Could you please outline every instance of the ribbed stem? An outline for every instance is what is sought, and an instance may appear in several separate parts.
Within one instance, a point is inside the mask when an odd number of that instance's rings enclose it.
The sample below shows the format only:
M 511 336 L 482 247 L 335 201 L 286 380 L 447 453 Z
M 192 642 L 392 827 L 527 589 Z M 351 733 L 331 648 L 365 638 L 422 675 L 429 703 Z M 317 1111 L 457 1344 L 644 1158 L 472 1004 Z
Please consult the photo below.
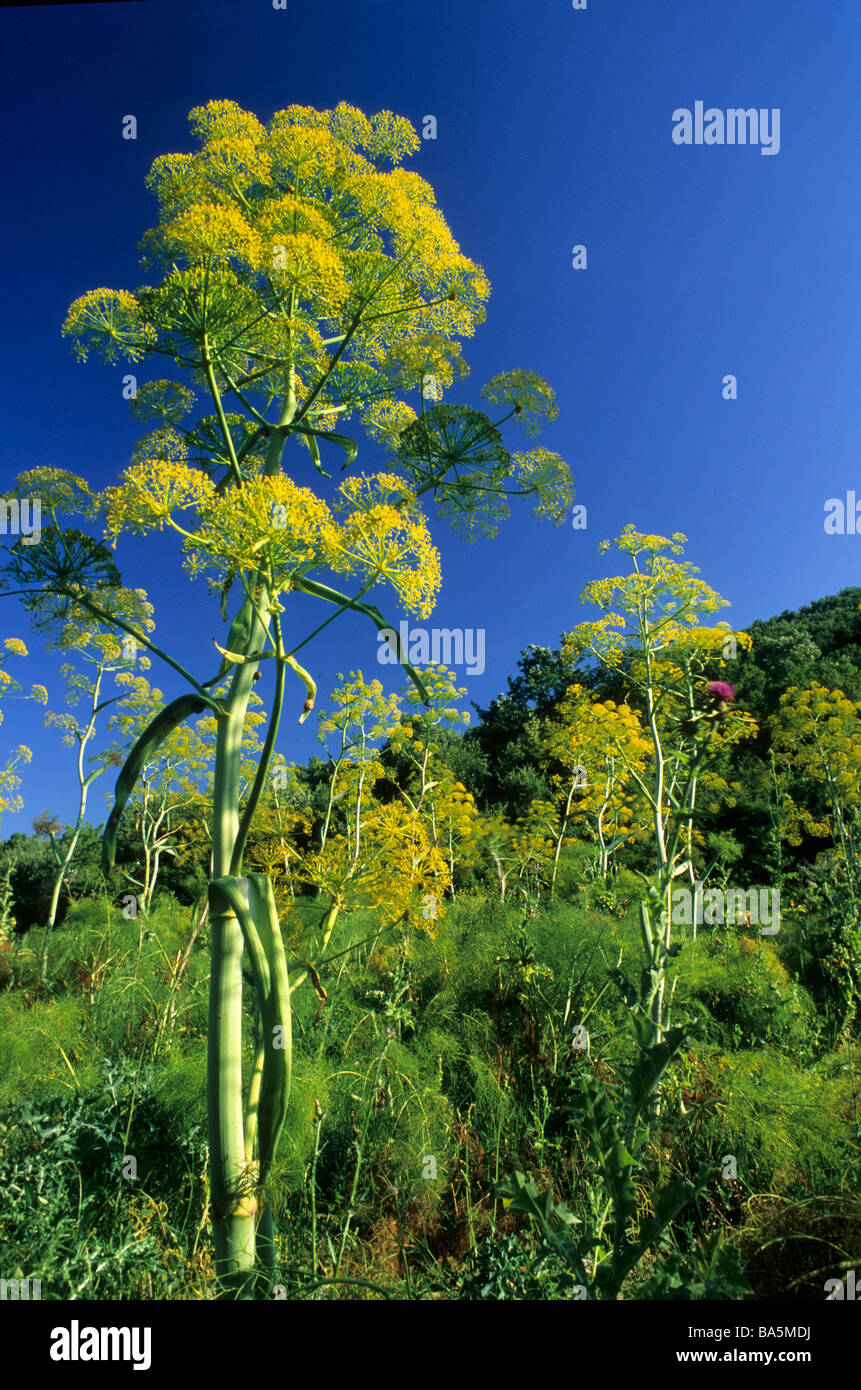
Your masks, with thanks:
M 208 1120 L 211 1173 L 210 1179 L 216 1274 L 226 1297 L 252 1297 L 255 1253 L 254 1232 L 256 1200 L 253 1194 L 253 1174 L 246 1160 L 242 1089 L 242 936 L 236 917 L 230 912 L 217 912 L 213 901 L 208 1047 Z
M 211 923 L 211 971 L 209 1004 L 207 1092 L 211 1195 L 216 1274 L 225 1297 L 252 1298 L 254 1286 L 256 1200 L 254 1174 L 246 1158 L 243 1105 L 242 1050 L 242 971 L 243 939 L 238 920 L 214 885 L 210 885 Z M 237 835 L 242 732 L 256 664 L 249 661 L 236 669 L 227 703 L 228 716 L 218 721 L 213 812 L 213 879 L 228 875 Z M 259 650 L 263 637 L 262 624 L 254 622 L 247 650 Z

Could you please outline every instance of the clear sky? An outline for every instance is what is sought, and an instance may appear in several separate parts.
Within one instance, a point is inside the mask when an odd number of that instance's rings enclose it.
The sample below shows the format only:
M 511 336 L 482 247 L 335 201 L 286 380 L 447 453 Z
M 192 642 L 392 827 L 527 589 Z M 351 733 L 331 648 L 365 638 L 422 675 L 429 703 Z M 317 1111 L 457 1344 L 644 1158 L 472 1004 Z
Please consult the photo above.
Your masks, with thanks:
M 70 301 L 93 287 L 134 288 L 144 281 L 134 247 L 156 214 L 143 180 L 157 154 L 191 149 L 186 113 L 209 99 L 232 98 L 264 120 L 289 103 L 393 110 L 417 124 L 434 114 L 438 131 L 409 164 L 429 180 L 463 252 L 485 268 L 493 288 L 486 322 L 464 350 L 472 375 L 447 398 L 474 404 L 480 386 L 499 371 L 521 366 L 543 374 L 557 392 L 561 414 L 540 441 L 568 459 L 589 526 L 555 528 L 517 508 L 496 540 L 467 545 L 433 522 L 445 581 L 431 625 L 485 631 L 486 671 L 461 680 L 480 705 L 500 691 L 527 644 L 551 645 L 584 614 L 576 600 L 588 579 L 615 571 L 595 546 L 631 521 L 642 531 L 688 535 L 687 556 L 734 606 L 724 612 L 738 627 L 860 582 L 861 536 L 824 533 L 825 502 L 861 488 L 859 221 L 861 7 L 856 0 L 726 0 L 718 6 L 683 0 L 589 0 L 585 10 L 561 0 L 289 0 L 282 11 L 267 0 L 151 0 L 0 9 L 5 214 L 0 223 L 4 293 L 0 497 L 21 469 L 41 465 L 69 468 L 100 486 L 117 479 L 141 430 L 122 397 L 123 365 L 77 364 L 59 331 Z M 171 539 L 121 543 L 118 558 L 126 584 L 146 587 L 155 606 L 159 640 L 205 679 L 214 674 L 212 638 L 224 631 L 204 583 L 185 580 Z M 4 818 L 0 834 L 26 829 L 43 807 L 72 818 L 75 801 L 73 755 L 35 706 L 8 701 L 0 754 L 23 740 L 35 751 L 23 781 L 24 812 Z M 780 145 L 676 144 L 672 113 L 700 102 L 722 111 L 740 107 L 780 113 Z M 348 617 L 303 653 L 325 698 L 336 672 L 359 668 L 393 686 L 400 672 L 377 664 L 375 633 L 367 623 Z M 8 667 L 21 681 L 47 684 L 54 709 L 62 706 L 56 659 L 46 657 L 15 599 L 2 599 L 2 634 L 23 637 L 32 656 Z M 302 762 L 316 749 L 314 718 L 299 730 L 288 704 L 278 747 Z M 108 776 L 95 785 L 91 819 L 104 819 Z M 172 698 L 182 686 L 155 666 L 150 675 Z M 297 606 L 294 631 L 305 633 L 320 616 Z M 363 446 L 358 465 L 375 470 L 382 456 Z M 586 245 L 588 269 L 572 268 L 572 247 Z M 165 374 L 157 359 L 137 369 L 141 380 Z M 137 117 L 138 139 L 122 139 L 123 117 Z M 737 377 L 737 400 L 722 397 L 727 374 Z

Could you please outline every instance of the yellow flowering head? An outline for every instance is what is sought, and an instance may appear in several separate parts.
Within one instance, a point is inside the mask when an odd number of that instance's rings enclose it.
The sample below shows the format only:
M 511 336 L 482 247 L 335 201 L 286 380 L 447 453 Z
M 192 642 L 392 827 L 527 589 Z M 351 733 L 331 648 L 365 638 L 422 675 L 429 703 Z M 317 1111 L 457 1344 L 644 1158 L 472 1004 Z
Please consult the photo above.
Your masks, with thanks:
M 542 378 L 535 373 L 518 369 L 498 374 L 480 391 L 483 398 L 498 405 L 506 405 L 513 411 L 517 423 L 531 437 L 537 435 L 546 423 L 554 421 L 558 418 L 558 408 L 554 391 Z
M 218 202 L 202 201 L 184 209 L 157 229 L 146 233 L 141 242 L 144 266 L 161 265 L 168 267 L 174 262 L 205 266 L 219 262 L 233 262 L 236 266 L 249 268 L 259 263 L 261 256 L 260 239 L 254 228 L 236 207 Z
M 533 516 L 550 519 L 556 525 L 562 524 L 566 519 L 574 498 L 574 490 L 569 467 L 559 455 L 543 447 L 537 447 L 528 453 L 511 455 L 514 468 L 512 491 L 521 491 L 535 498 Z
M 424 618 L 430 614 L 441 582 L 439 554 L 431 541 L 426 522 L 414 494 L 401 477 L 385 474 L 350 478 L 341 484 L 338 510 L 344 517 L 338 541 L 338 556 L 333 568 L 339 571 L 387 580 L 398 593 L 405 608 Z
M 390 451 L 394 452 L 398 438 L 403 431 L 417 419 L 415 410 L 405 402 L 394 400 L 382 400 L 370 404 L 365 410 L 363 420 L 364 428 L 369 437 L 382 447 Z
M 72 515 L 83 515 L 92 516 L 99 510 L 97 497 L 83 478 L 67 470 L 47 467 L 41 467 L 23 471 L 16 477 L 15 490 L 20 495 L 38 498 L 43 508 L 50 513 L 57 511 Z
M 328 113 L 328 127 L 334 136 L 352 149 L 360 151 L 374 159 L 384 157 L 394 164 L 400 163 L 408 153 L 414 153 L 420 146 L 420 139 L 409 121 L 390 112 L 380 112 L 369 119 L 360 110 L 342 102 L 332 111 Z
M 185 385 L 166 379 L 158 379 L 140 384 L 130 403 L 133 414 L 141 420 L 170 425 L 176 425 L 194 406 L 196 399 L 196 393 Z
M 186 540 L 187 568 L 192 575 L 205 574 L 218 580 L 237 572 L 265 570 L 274 594 L 288 587 L 293 573 L 299 567 L 331 564 L 338 556 L 339 531 L 326 504 L 311 491 L 296 485 L 290 478 L 282 475 L 254 478 L 220 497 L 212 490 L 200 508 L 200 521 L 195 533 Z
M 86 361 L 91 349 L 96 347 L 105 362 L 112 363 L 125 356 L 131 362 L 141 361 L 156 342 L 156 334 L 151 325 L 144 320 L 137 298 L 129 292 L 100 288 L 91 291 L 80 297 L 70 306 L 62 331 L 63 335 L 74 338 L 73 351 L 79 361 Z
M 336 316 L 348 298 L 349 290 L 342 258 L 333 247 L 304 231 L 295 232 L 275 229 L 260 248 L 259 268 L 270 276 L 277 293 L 286 300 L 291 296 L 296 296 L 313 319 L 328 319 Z
M 176 527 L 173 517 L 174 512 L 201 508 L 215 493 L 214 484 L 206 475 L 186 463 L 187 448 L 180 437 L 173 431 L 166 429 L 148 437 L 136 451 L 135 460 L 123 475 L 120 485 L 106 489 L 103 498 L 106 520 L 106 535 L 115 540 L 124 529 L 139 536 L 170 523 Z

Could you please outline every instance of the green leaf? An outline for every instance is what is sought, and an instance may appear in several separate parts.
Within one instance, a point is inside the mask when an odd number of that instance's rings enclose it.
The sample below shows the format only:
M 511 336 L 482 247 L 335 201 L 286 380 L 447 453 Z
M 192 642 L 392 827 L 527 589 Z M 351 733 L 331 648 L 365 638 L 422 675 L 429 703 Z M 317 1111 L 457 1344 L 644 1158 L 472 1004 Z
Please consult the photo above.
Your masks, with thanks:
M 304 436 L 310 450 L 311 446 L 310 440 L 315 441 L 316 452 L 316 461 L 320 461 L 319 448 L 316 444 L 316 439 L 323 439 L 337 445 L 346 453 L 347 459 L 341 471 L 345 471 L 355 463 L 358 452 L 358 442 L 352 438 L 333 431 L 315 430 L 308 426 L 302 425 L 296 425 L 293 431 Z M 323 471 L 321 466 L 319 471 Z M 323 476 L 331 476 L 327 474 Z
M 654 1215 L 646 1219 L 641 1225 L 639 1242 L 632 1247 L 616 1273 L 619 1287 L 626 1276 L 647 1252 L 658 1243 L 665 1230 L 685 1206 L 699 1195 L 719 1174 L 720 1170 L 712 1165 L 702 1165 L 693 1184 L 685 1179 L 676 1179 L 653 1194 Z
M 371 618 L 378 631 L 394 631 L 397 638 L 398 657 L 401 665 L 419 692 L 425 704 L 429 704 L 430 700 L 427 688 L 412 665 L 402 655 L 403 647 L 397 630 L 375 606 L 366 604 L 341 593 L 327 585 L 304 576 L 293 579 L 294 590 L 324 599 L 345 609 L 351 609 Z
M 697 1028 L 697 1023 L 693 1022 L 687 1025 L 670 1029 L 664 1036 L 663 1040 L 647 1049 L 636 1064 L 629 1071 L 627 1081 L 628 1100 L 632 1119 L 638 1116 L 657 1087 L 670 1064 L 684 1045 L 686 1040 Z
M 317 689 L 316 683 L 308 671 L 299 664 L 292 655 L 288 655 L 285 662 L 299 677 L 306 689 L 306 700 L 299 720 L 300 724 L 304 723 L 313 709 L 316 701 Z
M 580 1283 L 588 1287 L 589 1281 L 576 1246 L 567 1234 L 568 1228 L 581 1223 L 564 1203 L 556 1203 L 550 1191 L 539 1192 L 533 1179 L 527 1178 L 520 1170 L 497 1184 L 497 1190 L 513 1212 L 526 1215 L 537 1221 L 546 1239 L 558 1252 L 574 1271 Z
M 317 439 L 313 434 L 303 431 L 299 431 L 301 438 L 308 448 L 318 473 L 330 480 L 332 475 L 324 470 L 322 463 L 319 447 Z
M 635 1010 L 638 1006 L 638 1000 L 636 992 L 630 982 L 620 969 L 613 967 L 608 973 L 620 991 L 624 1000 L 630 1009 Z
M 231 625 L 225 649 L 232 654 L 245 653 L 251 637 L 257 617 L 254 607 L 247 593 Z M 231 671 L 238 657 L 233 654 L 233 662 L 223 655 L 218 674 L 211 684 L 215 684 Z M 216 643 L 219 651 L 224 652 L 225 648 Z
M 612 1199 L 617 1222 L 625 1220 L 635 1214 L 637 1207 L 636 1191 L 630 1174 L 635 1162 L 622 1133 L 622 1119 L 616 1099 L 605 1093 L 593 1076 L 585 1075 L 580 1080 L 573 1108 L 593 1147 L 604 1181 Z
M 113 805 L 102 838 L 102 866 L 106 874 L 111 872 L 115 863 L 117 833 L 123 811 L 143 768 L 166 738 L 191 715 L 202 713 L 207 706 L 218 718 L 225 714 L 222 704 L 213 699 L 199 694 L 185 694 L 172 702 L 159 712 L 139 738 L 132 749 L 117 780 Z

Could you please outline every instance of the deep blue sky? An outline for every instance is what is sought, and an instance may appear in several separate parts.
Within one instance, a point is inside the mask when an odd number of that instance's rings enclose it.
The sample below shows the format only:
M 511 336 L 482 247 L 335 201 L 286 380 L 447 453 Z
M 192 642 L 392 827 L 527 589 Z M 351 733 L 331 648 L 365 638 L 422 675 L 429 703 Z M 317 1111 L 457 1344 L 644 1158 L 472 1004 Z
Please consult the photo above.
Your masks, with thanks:
M 824 501 L 860 487 L 859 216 L 861 8 L 855 0 L 730 0 L 708 6 L 685 0 L 589 0 L 586 12 L 558 0 L 289 0 L 286 13 L 263 0 L 155 0 L 147 4 L 74 5 L 1 10 L 5 213 L 0 229 L 6 295 L 2 372 L 4 419 L 0 496 L 20 469 L 38 465 L 67 467 L 101 486 L 117 478 L 140 431 L 120 393 L 125 366 L 77 365 L 59 331 L 70 300 L 97 285 L 131 289 L 143 281 L 134 246 L 155 215 L 143 179 L 157 154 L 190 148 L 187 110 L 212 98 L 232 98 L 264 119 L 290 103 L 394 110 L 415 122 L 434 113 L 439 134 L 409 163 L 435 185 L 438 201 L 465 253 L 485 267 L 493 289 L 486 323 L 464 348 L 472 376 L 448 397 L 470 401 L 490 375 L 518 365 L 542 373 L 558 392 L 560 418 L 541 441 L 568 458 L 589 519 L 586 533 L 533 521 L 524 506 L 493 541 L 467 546 L 434 522 L 445 582 L 432 624 L 486 630 L 487 672 L 462 681 L 481 705 L 499 692 L 529 642 L 551 646 L 582 616 L 576 598 L 590 577 L 615 571 L 595 547 L 631 520 L 643 531 L 687 533 L 687 556 L 734 606 L 724 614 L 739 626 L 860 582 L 861 537 L 824 534 Z M 170 539 L 120 545 L 124 582 L 148 588 L 162 640 L 205 679 L 214 673 L 211 638 L 224 632 L 202 581 L 190 588 Z M 25 740 L 36 756 L 24 773 L 22 815 L 5 817 L 0 834 L 23 828 L 46 806 L 68 819 L 75 805 L 72 756 L 35 706 L 8 701 L 0 751 Z M 671 113 L 699 100 L 709 106 L 781 109 L 781 149 L 772 157 L 751 146 L 676 146 Z M 305 653 L 325 697 L 336 671 L 358 668 L 391 684 L 398 671 L 377 665 L 374 631 L 347 618 Z M 54 708 L 62 706 L 55 659 L 46 657 L 15 600 L 5 599 L 0 634 L 24 637 L 32 656 L 9 667 L 20 679 L 48 684 Z M 299 731 L 290 706 L 279 747 L 299 761 L 315 750 L 313 718 Z M 93 789 L 92 819 L 103 819 L 107 777 Z M 570 267 L 574 243 L 588 246 L 588 271 Z M 739 400 L 722 400 L 724 374 L 738 376 Z M 138 140 L 120 138 L 125 114 L 138 117 Z M 151 674 L 171 696 L 182 687 L 155 667 Z M 159 360 L 139 368 L 140 380 L 165 374 Z M 359 462 L 376 469 L 381 458 L 365 448 Z M 296 609 L 297 634 L 313 615 Z

